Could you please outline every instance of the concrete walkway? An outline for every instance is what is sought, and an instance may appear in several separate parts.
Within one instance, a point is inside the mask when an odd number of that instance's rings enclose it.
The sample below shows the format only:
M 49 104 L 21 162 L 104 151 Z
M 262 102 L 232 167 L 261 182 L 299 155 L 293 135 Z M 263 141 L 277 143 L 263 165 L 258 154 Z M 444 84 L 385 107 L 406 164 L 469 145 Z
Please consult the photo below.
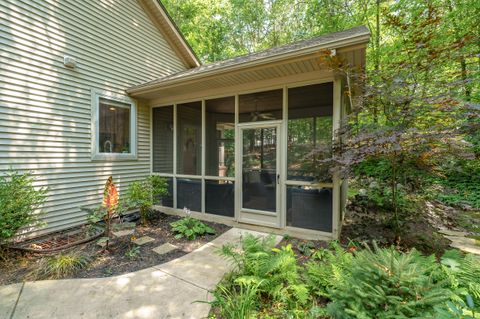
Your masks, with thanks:
M 54 280 L 31 282 L 0 287 L 0 319 L 27 318 L 37 319 L 72 318 L 196 318 L 206 318 L 210 310 L 210 304 L 195 302 L 209 300 L 209 290 L 213 289 L 223 276 L 231 267 L 227 261 L 215 253 L 218 248 L 227 243 L 239 243 L 242 236 L 248 233 L 261 236 L 267 234 L 233 228 L 211 242 L 188 254 L 167 263 L 124 275 L 106 278 Z M 277 243 L 282 239 L 277 236 Z

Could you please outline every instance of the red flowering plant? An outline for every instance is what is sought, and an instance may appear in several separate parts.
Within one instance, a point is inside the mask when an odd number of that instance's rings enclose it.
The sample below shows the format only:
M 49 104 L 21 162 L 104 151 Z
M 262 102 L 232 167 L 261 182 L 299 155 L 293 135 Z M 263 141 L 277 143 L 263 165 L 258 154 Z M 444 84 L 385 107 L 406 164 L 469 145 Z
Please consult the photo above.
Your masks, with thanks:
M 116 187 L 113 180 L 111 175 L 107 180 L 104 188 L 103 197 L 102 203 L 99 208 L 93 211 L 89 217 L 89 220 L 93 223 L 99 222 L 103 220 L 105 227 L 104 232 L 104 236 L 100 238 L 99 243 L 105 243 L 105 249 L 108 249 L 110 239 L 111 239 L 112 222 L 114 218 L 118 216 L 119 212 L 119 195 Z

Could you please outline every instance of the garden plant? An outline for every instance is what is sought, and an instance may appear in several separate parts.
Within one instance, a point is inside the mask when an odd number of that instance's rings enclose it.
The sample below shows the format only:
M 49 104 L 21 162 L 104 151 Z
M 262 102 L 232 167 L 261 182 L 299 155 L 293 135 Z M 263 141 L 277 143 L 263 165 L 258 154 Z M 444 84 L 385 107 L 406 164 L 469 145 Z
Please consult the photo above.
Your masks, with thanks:
M 141 221 L 143 225 L 146 225 L 148 218 L 148 214 L 151 207 L 154 204 L 156 199 L 160 196 L 168 194 L 168 186 L 166 180 L 159 176 L 153 175 L 148 177 L 142 181 L 136 181 L 131 183 L 128 188 L 126 194 L 126 206 L 131 207 L 139 208 L 140 211 Z
M 260 238 L 249 235 L 243 241 L 240 249 L 232 245 L 223 246 L 220 254 L 229 259 L 236 267 L 214 291 L 214 312 L 222 317 L 235 318 L 334 318 L 340 319 L 393 318 L 466 318 L 480 318 L 480 258 L 471 254 L 464 255 L 455 250 L 447 251 L 439 260 L 434 256 L 425 256 L 414 249 L 407 252 L 398 251 L 394 247 L 380 248 L 376 245 L 346 250 L 333 241 L 329 248 L 320 248 L 313 253 L 308 263 L 302 265 L 289 244 L 275 248 L 273 238 Z
M 171 224 L 172 229 L 176 234 L 175 238 L 186 238 L 189 240 L 195 240 L 198 236 L 202 236 L 206 234 L 215 234 L 215 230 L 211 227 L 202 222 L 201 221 L 190 216 L 183 217 L 184 218 L 172 223 Z
M 11 170 L 5 174 L 0 176 L 0 255 L 2 257 L 1 250 L 22 228 L 30 226 L 41 226 L 38 222 L 39 210 L 46 199 L 46 195 L 47 189 L 43 187 L 38 188 L 34 187 L 34 178 L 30 172 L 21 173 L 17 171 Z

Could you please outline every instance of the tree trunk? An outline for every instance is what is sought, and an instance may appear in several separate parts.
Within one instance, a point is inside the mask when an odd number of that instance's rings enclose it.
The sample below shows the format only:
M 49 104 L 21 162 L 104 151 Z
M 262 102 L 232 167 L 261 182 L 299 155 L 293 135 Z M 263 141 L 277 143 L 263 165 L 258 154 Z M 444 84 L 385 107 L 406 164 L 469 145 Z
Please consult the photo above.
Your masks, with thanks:
M 377 0 L 376 3 L 376 32 L 375 43 L 374 70 L 377 75 L 380 69 L 380 54 L 379 50 L 380 46 L 381 31 L 380 26 L 380 4 L 381 0 Z M 378 123 L 378 112 L 376 104 L 374 104 L 373 107 L 373 119 L 374 123 Z
M 398 203 L 397 186 L 398 182 L 397 161 L 397 155 L 395 151 L 391 162 L 392 168 L 392 179 L 391 183 L 392 195 L 392 202 L 394 217 L 394 232 L 395 236 L 394 241 L 396 245 L 399 245 L 400 241 L 400 225 L 398 213 Z

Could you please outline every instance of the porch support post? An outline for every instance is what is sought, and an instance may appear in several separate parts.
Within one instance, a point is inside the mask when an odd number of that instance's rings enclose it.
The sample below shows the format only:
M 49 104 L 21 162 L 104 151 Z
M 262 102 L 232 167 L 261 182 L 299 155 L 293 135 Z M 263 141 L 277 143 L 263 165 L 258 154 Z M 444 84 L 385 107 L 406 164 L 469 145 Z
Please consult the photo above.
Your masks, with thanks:
M 287 223 L 287 187 L 285 183 L 287 179 L 287 169 L 288 141 L 287 137 L 288 131 L 288 88 L 285 84 L 283 87 L 282 112 L 282 124 L 280 128 L 281 132 L 281 141 L 279 146 L 281 151 L 280 160 L 281 165 L 279 169 L 280 175 L 280 182 L 278 186 L 280 189 L 280 203 L 279 216 L 280 220 L 279 224 L 281 228 L 285 228 Z
M 235 93 L 235 139 L 234 143 L 235 155 L 234 154 L 235 160 L 235 169 L 234 167 L 235 172 L 234 193 L 234 209 L 235 207 L 234 216 L 234 220 L 237 222 L 240 216 L 241 202 L 242 199 L 240 195 L 242 181 L 241 160 L 242 162 L 241 153 L 242 142 L 240 134 L 241 132 L 238 127 L 239 119 L 239 95 Z
M 177 208 L 177 178 L 175 177 L 177 172 L 177 136 L 178 132 L 177 123 L 177 105 L 176 102 L 173 106 L 173 209 Z
M 205 99 L 202 99 L 201 112 L 202 112 L 201 117 L 201 123 L 202 121 L 201 128 L 201 164 L 201 177 L 202 175 L 201 182 L 201 212 L 205 214 L 205 205 L 206 207 L 205 200 L 205 179 L 206 155 L 205 157 L 206 151 L 206 112 Z
M 332 239 L 338 239 L 340 230 L 340 217 L 341 207 L 340 188 L 341 182 L 338 174 L 336 173 L 332 176 L 333 183 L 332 206 Z M 342 82 L 340 76 L 335 76 L 333 87 L 333 143 L 335 143 L 337 138 L 337 132 L 340 127 L 341 121 L 341 100 Z

